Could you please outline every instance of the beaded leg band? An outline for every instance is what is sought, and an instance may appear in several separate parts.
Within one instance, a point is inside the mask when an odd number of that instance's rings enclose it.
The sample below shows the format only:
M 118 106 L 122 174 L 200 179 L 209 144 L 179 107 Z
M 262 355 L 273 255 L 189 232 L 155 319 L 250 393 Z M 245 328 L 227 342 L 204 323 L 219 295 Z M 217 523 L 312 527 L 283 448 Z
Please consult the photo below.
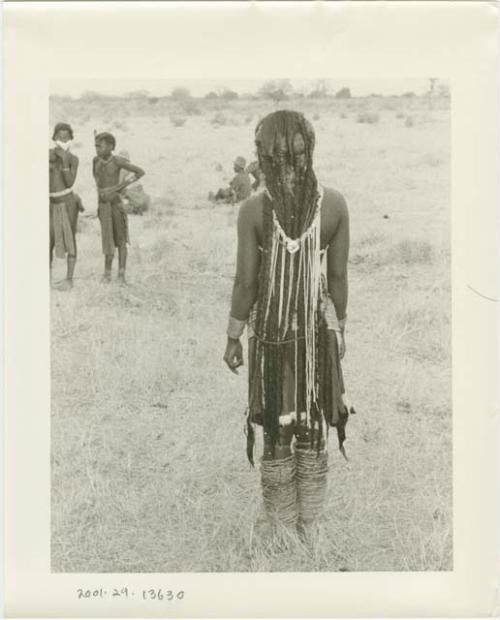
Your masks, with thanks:
M 261 479 L 264 505 L 266 512 L 271 520 L 276 523 L 280 523 L 286 526 L 293 527 L 297 524 L 297 493 L 295 476 L 296 472 L 295 458 L 291 456 L 283 459 L 267 460 L 261 460 Z
M 319 516 L 322 510 L 326 493 L 328 465 L 328 456 L 325 450 L 318 451 L 314 449 L 310 449 L 296 448 L 295 453 L 297 468 L 297 485 L 299 516 L 301 523 L 305 525 L 311 525 Z

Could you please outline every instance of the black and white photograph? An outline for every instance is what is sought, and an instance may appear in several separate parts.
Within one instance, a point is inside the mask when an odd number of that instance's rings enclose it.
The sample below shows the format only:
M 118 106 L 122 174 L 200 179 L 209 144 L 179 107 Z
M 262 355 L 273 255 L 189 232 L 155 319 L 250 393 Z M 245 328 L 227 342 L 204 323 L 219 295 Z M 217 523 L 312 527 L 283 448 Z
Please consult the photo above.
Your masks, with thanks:
M 499 384 L 498 379 L 498 7 L 492 2 L 384 2 L 79 0 L 69 2 L 6 0 L 4 6 L 2 242 L 3 275 L 5 616 L 9 618 L 478 618 L 498 615 Z
M 48 135 L 49 147 L 51 393 L 51 571 L 67 572 L 449 571 L 453 569 L 451 366 L 450 171 L 450 85 L 446 78 L 348 79 L 325 78 L 310 80 L 59 80 L 51 83 Z

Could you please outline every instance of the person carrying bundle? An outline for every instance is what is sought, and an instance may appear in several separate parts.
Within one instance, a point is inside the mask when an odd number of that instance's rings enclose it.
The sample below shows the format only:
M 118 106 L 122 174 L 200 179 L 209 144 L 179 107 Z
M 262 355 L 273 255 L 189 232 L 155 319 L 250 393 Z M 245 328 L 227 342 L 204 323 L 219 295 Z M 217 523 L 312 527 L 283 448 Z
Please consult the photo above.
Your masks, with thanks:
M 123 158 L 113 154 L 116 144 L 115 137 L 106 131 L 95 135 L 95 146 L 97 155 L 93 161 L 93 175 L 96 182 L 98 193 L 98 216 L 101 224 L 102 248 L 105 258 L 103 282 L 107 283 L 111 281 L 112 264 L 116 246 L 118 249 L 118 280 L 121 284 L 125 284 L 125 275 L 127 256 L 127 243 L 129 243 L 128 218 L 123 206 L 120 192 L 146 174 L 144 170 Z M 133 173 L 133 177 L 120 182 L 120 173 L 124 170 Z

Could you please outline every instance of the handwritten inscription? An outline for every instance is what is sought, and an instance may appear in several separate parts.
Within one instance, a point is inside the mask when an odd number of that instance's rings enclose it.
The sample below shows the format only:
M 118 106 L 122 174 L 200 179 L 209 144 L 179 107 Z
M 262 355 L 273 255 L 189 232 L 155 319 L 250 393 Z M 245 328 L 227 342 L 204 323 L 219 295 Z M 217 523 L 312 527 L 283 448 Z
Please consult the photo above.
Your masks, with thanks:
M 168 601 L 180 600 L 184 599 L 185 593 L 183 590 L 169 590 L 158 588 L 131 590 L 126 586 L 121 588 L 114 588 L 108 589 L 104 588 L 88 589 L 78 588 L 76 592 L 78 599 L 103 599 L 112 598 L 149 600 Z

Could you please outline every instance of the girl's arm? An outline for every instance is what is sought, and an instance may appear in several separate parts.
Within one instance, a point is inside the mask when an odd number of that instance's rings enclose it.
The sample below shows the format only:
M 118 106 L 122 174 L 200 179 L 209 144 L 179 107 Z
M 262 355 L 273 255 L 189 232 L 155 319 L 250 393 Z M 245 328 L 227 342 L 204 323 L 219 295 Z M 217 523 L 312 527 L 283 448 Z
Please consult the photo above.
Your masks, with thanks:
M 246 321 L 257 296 L 258 274 L 260 262 L 260 257 L 255 220 L 256 209 L 254 204 L 243 202 L 239 210 L 237 227 L 238 235 L 237 263 L 232 295 L 231 310 L 231 315 L 234 319 Z
M 345 319 L 348 299 L 348 279 L 347 264 L 349 252 L 349 217 L 346 203 L 343 197 L 337 206 L 338 214 L 338 223 L 334 234 L 329 246 L 327 258 L 327 268 L 328 290 L 334 305 L 338 321 Z

